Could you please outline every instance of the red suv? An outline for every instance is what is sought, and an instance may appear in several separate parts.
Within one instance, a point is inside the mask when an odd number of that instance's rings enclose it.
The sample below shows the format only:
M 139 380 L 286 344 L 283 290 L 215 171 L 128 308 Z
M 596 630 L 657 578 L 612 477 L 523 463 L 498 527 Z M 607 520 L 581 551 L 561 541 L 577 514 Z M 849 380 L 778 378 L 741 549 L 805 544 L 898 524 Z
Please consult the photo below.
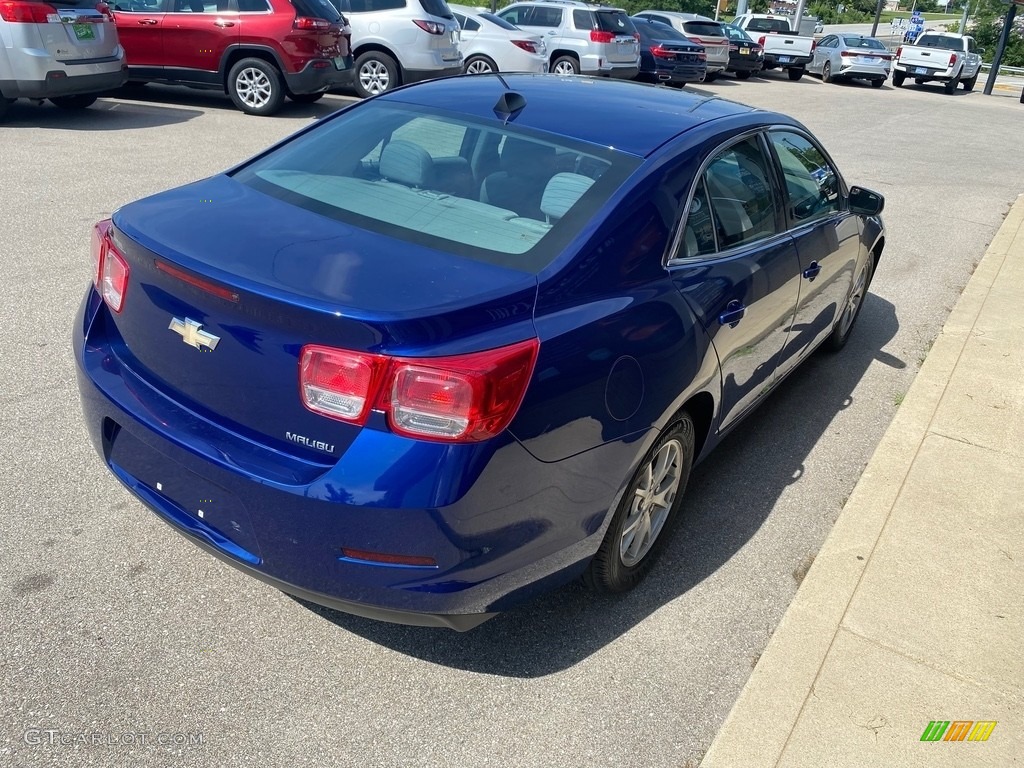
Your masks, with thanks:
M 153 81 L 224 90 L 239 109 L 249 114 L 268 115 L 280 109 L 285 96 L 302 103 L 314 102 L 331 88 L 351 84 L 350 33 L 346 20 L 328 0 L 118 0 L 113 5 L 116 27 L 127 57 L 130 81 L 137 83 Z

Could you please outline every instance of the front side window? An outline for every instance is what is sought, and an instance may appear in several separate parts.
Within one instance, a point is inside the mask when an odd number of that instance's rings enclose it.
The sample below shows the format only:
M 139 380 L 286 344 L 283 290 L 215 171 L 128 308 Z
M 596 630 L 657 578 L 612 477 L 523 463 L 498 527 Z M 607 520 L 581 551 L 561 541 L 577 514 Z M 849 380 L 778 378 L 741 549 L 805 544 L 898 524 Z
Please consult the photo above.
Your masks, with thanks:
M 552 135 L 541 137 L 525 134 L 516 128 L 406 105 L 366 103 L 291 141 L 233 173 L 237 181 L 300 208 L 400 240 L 507 267 L 536 272 L 553 259 L 574 238 L 641 161 L 630 155 Z M 508 161 L 506 170 L 496 171 L 483 160 L 488 147 Z
M 779 160 L 792 217 L 798 223 L 832 215 L 840 210 L 841 200 L 839 176 L 818 147 L 801 134 L 789 131 L 771 131 L 770 138 Z

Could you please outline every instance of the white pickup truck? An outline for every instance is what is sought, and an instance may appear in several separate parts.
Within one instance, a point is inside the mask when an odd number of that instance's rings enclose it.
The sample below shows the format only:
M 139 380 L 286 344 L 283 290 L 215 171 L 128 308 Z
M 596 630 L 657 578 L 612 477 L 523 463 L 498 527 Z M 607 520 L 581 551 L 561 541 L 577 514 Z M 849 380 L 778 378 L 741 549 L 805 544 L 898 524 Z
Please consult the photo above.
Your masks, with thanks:
M 925 32 L 920 35 L 913 45 L 904 45 L 897 48 L 892 77 L 894 86 L 901 87 L 908 76 L 912 78 L 919 84 L 931 81 L 943 82 L 945 93 L 952 94 L 960 83 L 966 92 L 974 89 L 981 67 L 983 49 L 977 47 L 973 37 L 950 33 Z
M 813 37 L 794 34 L 791 19 L 787 16 L 747 13 L 735 18 L 731 24 L 743 30 L 764 49 L 764 70 L 780 67 L 786 70 L 790 80 L 799 80 L 804 74 L 806 65 L 812 61 L 815 42 Z

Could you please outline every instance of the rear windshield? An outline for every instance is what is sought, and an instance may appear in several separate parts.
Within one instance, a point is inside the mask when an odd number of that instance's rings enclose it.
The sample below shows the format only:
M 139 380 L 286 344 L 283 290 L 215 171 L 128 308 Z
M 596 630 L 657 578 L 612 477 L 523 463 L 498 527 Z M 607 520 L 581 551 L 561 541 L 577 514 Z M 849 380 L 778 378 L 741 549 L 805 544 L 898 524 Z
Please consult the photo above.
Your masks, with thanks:
M 780 32 L 787 33 L 791 32 L 790 23 L 784 19 L 752 19 L 747 26 L 747 31 L 760 32 Z
M 598 29 L 604 31 L 620 35 L 633 35 L 635 31 L 634 25 L 629 17 L 622 11 L 596 11 L 595 14 Z
M 328 0 L 291 0 L 292 4 L 295 8 L 299 16 L 323 19 L 332 23 L 341 23 L 341 16 L 337 8 Z M 239 6 L 245 11 L 244 3 Z
M 689 39 L 675 29 L 664 24 L 639 21 L 635 21 L 634 25 L 644 42 L 651 41 L 682 41 L 689 42 Z
M 331 119 L 233 173 L 237 181 L 303 209 L 400 240 L 523 271 L 538 272 L 566 246 L 641 161 L 630 155 L 553 135 L 526 134 L 516 128 L 409 105 L 366 102 Z
M 725 37 L 725 34 L 720 24 L 711 22 L 693 21 L 688 21 L 684 23 L 684 27 L 687 33 L 704 37 Z
M 916 41 L 915 45 L 920 46 L 944 49 L 958 52 L 963 50 L 963 45 L 960 38 L 954 38 L 937 35 L 924 34 Z
M 420 4 L 425 12 L 431 15 L 448 19 L 453 19 L 454 15 L 448 6 L 446 0 L 419 0 Z
M 879 41 L 872 38 L 854 37 L 843 37 L 844 45 L 848 48 L 857 48 L 887 51 L 886 47 Z
M 480 17 L 506 30 L 518 30 L 518 27 L 508 22 L 504 19 L 498 16 L 488 12 L 478 14 Z

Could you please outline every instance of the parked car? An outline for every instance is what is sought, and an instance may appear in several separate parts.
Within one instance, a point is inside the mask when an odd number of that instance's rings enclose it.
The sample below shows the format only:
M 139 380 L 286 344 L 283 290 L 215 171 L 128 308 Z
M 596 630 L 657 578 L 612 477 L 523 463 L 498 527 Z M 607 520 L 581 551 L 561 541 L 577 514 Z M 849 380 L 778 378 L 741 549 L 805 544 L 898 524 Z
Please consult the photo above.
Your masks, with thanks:
M 349 83 L 352 77 L 348 61 L 349 35 L 345 20 L 327 0 L 235 0 L 235 4 L 213 0 L 114 0 L 114 18 L 127 55 L 130 79 L 135 83 L 158 82 L 226 92 L 238 109 L 252 115 L 271 115 L 279 110 L 286 97 L 301 103 L 313 103 L 333 87 Z
M 445 0 L 332 0 L 350 22 L 355 60 L 354 88 L 362 98 L 380 94 L 400 85 L 436 78 L 462 74 L 464 65 L 458 23 Z
M 0 120 L 16 98 L 48 99 L 57 106 L 66 109 L 82 109 L 91 105 L 100 93 L 124 85 L 128 75 L 124 52 L 119 42 L 115 25 L 104 5 L 99 6 L 92 0 L 65 0 L 57 6 L 38 0 L 3 0 L 0 4 Z
M 981 69 L 983 48 L 978 47 L 973 37 L 950 33 L 925 32 L 911 45 L 902 45 L 896 51 L 893 75 L 893 85 L 900 88 L 908 76 L 913 78 L 917 84 L 935 81 L 942 83 L 946 94 L 952 94 L 961 83 L 965 91 L 973 91 Z
M 815 348 L 842 349 L 851 335 L 885 244 L 881 195 L 848 185 L 817 139 L 790 117 L 681 91 L 599 78 L 498 74 L 435 80 L 362 102 L 328 116 L 228 172 L 122 206 L 93 230 L 94 275 L 74 324 L 73 344 L 85 424 L 105 467 L 162 519 L 211 554 L 287 592 L 347 612 L 393 621 L 467 629 L 527 598 L 581 575 L 597 590 L 629 590 L 648 572 L 683 504 L 690 470 Z M 641 120 L 608 120 L 609 105 Z
M 729 44 L 729 63 L 726 71 L 734 73 L 738 79 L 749 79 L 752 75 L 761 71 L 764 63 L 764 56 L 763 47 L 754 41 L 742 30 L 730 24 L 722 24 L 723 28 L 728 36 Z
M 859 35 L 841 34 L 837 35 L 833 34 L 822 38 L 816 46 L 812 61 L 807 67 L 808 72 L 820 75 L 823 82 L 834 82 L 846 79 L 862 79 L 870 81 L 873 87 L 880 88 L 888 78 L 892 63 L 893 56 L 882 42 L 874 38 Z
M 578 74 L 607 76 L 628 79 L 635 77 L 639 70 L 639 47 L 638 36 L 630 18 L 623 9 L 568 0 L 537 0 L 533 2 L 512 3 L 497 14 L 509 23 L 528 31 L 544 36 L 547 46 L 550 71 L 559 74 Z
M 640 71 L 635 79 L 645 82 L 682 86 L 688 83 L 703 81 L 706 73 L 706 54 L 702 46 L 692 42 L 683 34 L 664 24 L 641 18 L 633 18 L 634 25 L 640 37 Z
M 634 15 L 637 17 L 666 24 L 685 35 L 693 42 L 703 46 L 707 57 L 705 82 L 710 82 L 727 69 L 729 62 L 729 44 L 724 25 L 707 17 L 695 14 L 652 10 L 645 10 Z
M 478 74 L 498 71 L 505 72 L 546 72 L 548 63 L 545 43 L 542 36 L 527 33 L 494 14 L 466 6 L 449 4 L 461 28 L 460 47 L 464 57 L 464 69 L 467 74 Z
M 801 79 L 812 59 L 816 41 L 810 34 L 801 35 L 793 31 L 793 18 L 771 14 L 754 14 L 748 13 L 736 17 L 731 24 L 744 31 L 764 49 L 764 70 L 770 70 L 778 67 L 786 71 L 790 80 L 797 81 Z

